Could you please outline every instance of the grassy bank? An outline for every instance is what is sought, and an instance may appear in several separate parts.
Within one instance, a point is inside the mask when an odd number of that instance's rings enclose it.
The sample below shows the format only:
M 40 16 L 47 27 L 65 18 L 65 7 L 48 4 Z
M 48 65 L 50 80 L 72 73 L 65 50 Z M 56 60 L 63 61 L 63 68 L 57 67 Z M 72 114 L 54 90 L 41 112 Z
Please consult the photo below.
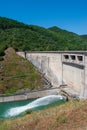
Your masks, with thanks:
M 45 83 L 42 78 L 40 74 L 37 71 L 32 65 L 29 61 L 26 60 L 17 55 L 13 48 L 7 48 L 9 49 L 5 50 L 5 54 L 4 59 L 3 61 L 0 61 L 0 94 L 11 94 L 22 89 L 29 89 L 27 90 L 38 89 L 36 88 L 41 87 L 46 84 Z
M 32 112 L 23 117 L 15 119 L 10 120 L 0 121 L 0 130 L 87 130 L 87 102 L 86 100 L 84 101 L 78 101 L 68 102 L 62 105 L 50 108 L 45 110 L 34 112 Z

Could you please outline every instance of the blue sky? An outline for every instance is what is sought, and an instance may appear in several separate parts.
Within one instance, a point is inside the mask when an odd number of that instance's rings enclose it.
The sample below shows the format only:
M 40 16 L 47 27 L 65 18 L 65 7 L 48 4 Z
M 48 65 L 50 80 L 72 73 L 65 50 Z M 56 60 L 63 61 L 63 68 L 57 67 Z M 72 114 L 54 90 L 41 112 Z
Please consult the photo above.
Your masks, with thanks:
M 53 26 L 57 26 L 63 29 L 79 34 L 87 34 L 87 0 L 0 0 L 0 16 L 6 17 L 17 20 L 18 21 L 28 24 L 37 25 L 47 28 Z

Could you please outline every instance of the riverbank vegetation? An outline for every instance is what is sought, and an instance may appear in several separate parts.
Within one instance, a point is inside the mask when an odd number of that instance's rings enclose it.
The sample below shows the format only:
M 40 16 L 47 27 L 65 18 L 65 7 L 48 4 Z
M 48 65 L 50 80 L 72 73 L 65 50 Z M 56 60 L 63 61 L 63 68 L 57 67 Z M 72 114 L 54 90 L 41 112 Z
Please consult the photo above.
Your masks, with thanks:
M 68 102 L 59 106 L 57 106 L 44 110 L 33 112 L 30 113 L 23 117 L 18 118 L 14 119 L 4 120 L 6 121 L 0 121 L 0 130 L 86 130 L 87 128 L 87 100 L 83 100 L 85 101 L 74 101 Z

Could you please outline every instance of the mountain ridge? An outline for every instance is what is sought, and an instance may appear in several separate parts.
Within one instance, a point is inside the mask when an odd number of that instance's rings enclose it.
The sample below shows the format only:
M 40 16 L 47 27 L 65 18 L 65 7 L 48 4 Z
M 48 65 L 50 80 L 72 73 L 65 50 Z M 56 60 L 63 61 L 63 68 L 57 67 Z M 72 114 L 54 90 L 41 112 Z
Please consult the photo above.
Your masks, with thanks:
M 60 29 L 60 28 L 55 26 L 48 28 L 41 27 L 36 25 L 28 25 L 18 21 L 3 17 L 0 17 L 0 56 L 2 56 L 5 49 L 9 47 L 13 47 L 16 51 L 57 51 L 74 50 L 87 50 L 87 39 L 82 37 L 79 35 L 72 32 L 70 32 L 66 30 Z

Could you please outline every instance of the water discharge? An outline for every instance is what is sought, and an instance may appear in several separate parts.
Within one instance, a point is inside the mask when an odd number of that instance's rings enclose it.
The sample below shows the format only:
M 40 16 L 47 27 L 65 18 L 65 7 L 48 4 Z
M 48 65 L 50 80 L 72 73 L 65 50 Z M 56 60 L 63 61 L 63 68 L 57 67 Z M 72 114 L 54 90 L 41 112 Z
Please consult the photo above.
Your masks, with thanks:
M 42 107 L 48 106 L 52 104 L 57 103 L 61 101 L 66 101 L 66 98 L 64 96 L 58 95 L 51 95 L 47 96 L 44 96 L 46 97 L 39 98 L 31 102 L 26 104 L 26 105 L 21 106 L 17 106 L 9 108 L 8 110 L 4 112 L 4 118 L 12 118 L 17 116 L 28 110 L 37 110 L 38 108 L 38 110 Z

